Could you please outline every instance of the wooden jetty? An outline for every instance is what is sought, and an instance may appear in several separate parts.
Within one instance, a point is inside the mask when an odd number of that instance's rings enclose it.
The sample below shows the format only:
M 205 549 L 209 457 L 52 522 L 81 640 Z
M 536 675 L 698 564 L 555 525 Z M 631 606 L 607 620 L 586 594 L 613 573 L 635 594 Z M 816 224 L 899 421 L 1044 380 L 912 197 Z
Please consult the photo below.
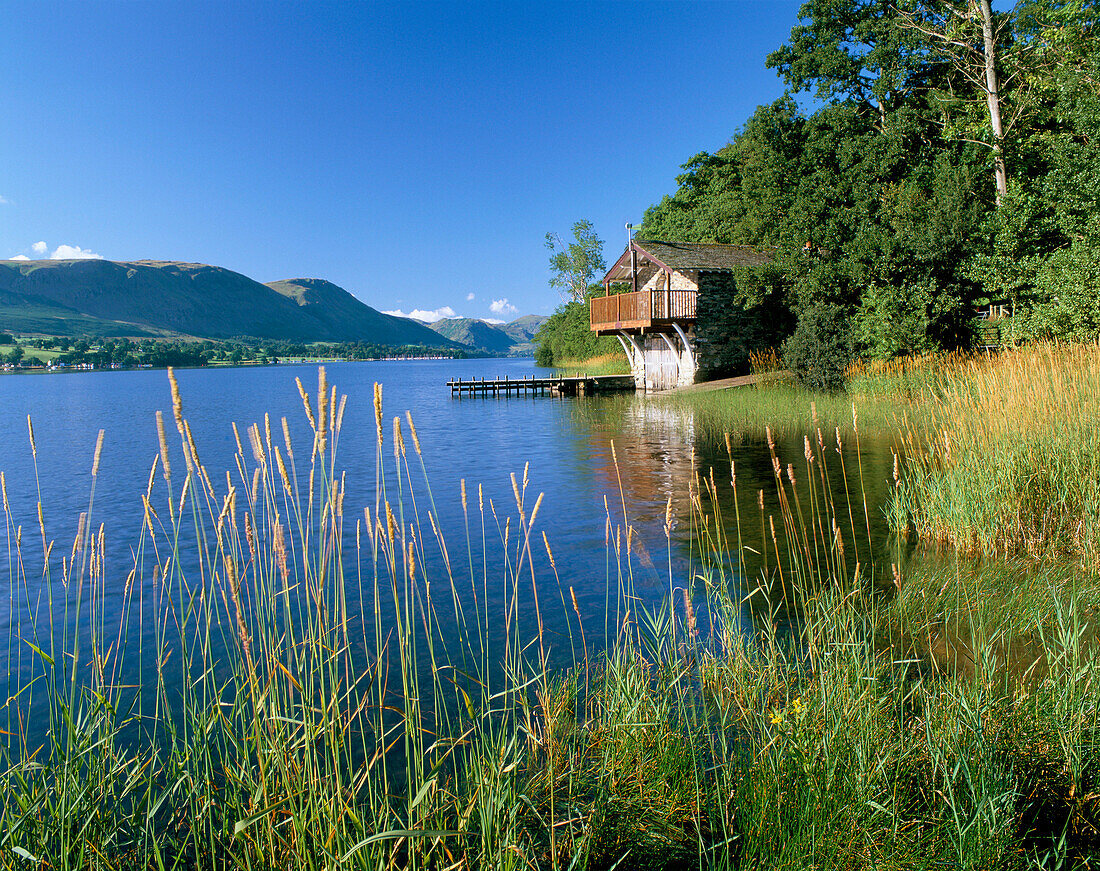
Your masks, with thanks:
M 635 381 L 633 375 L 614 375 L 594 376 L 584 374 L 577 376 L 554 375 L 542 377 L 533 376 L 518 378 L 509 377 L 461 379 L 453 379 L 447 382 L 453 396 L 467 394 L 547 394 L 563 396 L 589 395 L 596 393 L 628 391 L 635 391 Z

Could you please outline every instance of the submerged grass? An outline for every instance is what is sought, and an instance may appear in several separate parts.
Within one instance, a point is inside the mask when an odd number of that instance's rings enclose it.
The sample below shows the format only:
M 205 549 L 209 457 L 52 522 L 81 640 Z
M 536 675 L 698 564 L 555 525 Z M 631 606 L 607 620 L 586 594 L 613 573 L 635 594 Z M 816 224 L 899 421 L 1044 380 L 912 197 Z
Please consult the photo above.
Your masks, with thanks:
M 802 389 L 788 379 L 716 391 L 658 396 L 653 400 L 692 419 L 694 429 L 700 438 L 713 445 L 721 445 L 726 433 L 762 440 L 768 428 L 778 437 L 800 436 L 807 431 L 811 405 L 815 408 L 818 421 L 824 432 L 831 433 L 837 428 L 846 436 L 854 435 L 857 426 L 880 431 L 889 428 L 897 412 L 897 404 L 884 398 L 872 399 L 846 394 L 822 394 Z M 853 400 L 858 404 L 858 418 L 853 419 Z
M 6 744 L 0 764 L 0 864 L 29 868 L 963 868 L 1096 867 L 1100 853 L 1100 657 L 1095 656 L 1095 583 L 1072 573 L 1016 565 L 992 574 L 957 563 L 932 568 L 897 560 L 883 595 L 858 544 L 866 518 L 833 498 L 827 482 L 840 460 L 830 446 L 807 438 L 804 457 L 784 458 L 770 442 L 779 512 L 767 515 L 757 493 L 738 495 L 736 457 L 731 454 L 732 503 L 707 476 L 691 484 L 692 567 L 682 575 L 669 570 L 667 595 L 660 604 L 639 599 L 632 584 L 632 526 L 608 517 L 609 630 L 605 647 L 585 636 L 573 591 L 546 590 L 534 583 L 539 504 L 518 477 L 511 515 L 462 487 L 465 541 L 453 552 L 439 527 L 411 418 L 385 425 L 376 387 L 377 495 L 360 519 L 344 512 L 344 479 L 335 462 L 344 406 L 321 372 L 316 396 L 301 391 L 313 445 L 292 445 L 289 427 L 265 421 L 239 436 L 235 475 L 211 479 L 200 459 L 173 382 L 179 449 L 170 450 L 165 430 L 144 498 L 145 522 L 126 584 L 116 585 L 104 565 L 104 534 L 90 501 L 71 548 L 56 554 L 40 521 L 36 535 L 24 532 L 5 501 L 13 598 L 27 609 L 11 642 Z M 573 668 L 551 669 L 542 614 L 558 596 L 572 634 Z M 744 524 L 766 527 L 770 546 L 757 553 L 739 535 Z M 104 604 L 121 589 L 121 619 L 109 622 Z M 489 611 L 489 585 L 504 590 L 502 612 Z M 39 576 L 49 602 L 37 605 Z

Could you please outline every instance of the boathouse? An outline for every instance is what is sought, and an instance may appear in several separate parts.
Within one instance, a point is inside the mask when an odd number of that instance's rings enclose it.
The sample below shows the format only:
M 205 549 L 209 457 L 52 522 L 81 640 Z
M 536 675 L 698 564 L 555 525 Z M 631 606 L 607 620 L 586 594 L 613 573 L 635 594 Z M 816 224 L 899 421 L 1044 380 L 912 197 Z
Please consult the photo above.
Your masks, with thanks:
M 638 390 L 656 391 L 694 384 L 698 374 L 711 368 L 720 351 L 714 326 L 734 304 L 739 271 L 761 266 L 771 261 L 772 254 L 749 246 L 631 239 L 628 247 L 603 278 L 605 295 L 591 298 L 590 329 L 598 334 L 617 336 L 627 356 Z

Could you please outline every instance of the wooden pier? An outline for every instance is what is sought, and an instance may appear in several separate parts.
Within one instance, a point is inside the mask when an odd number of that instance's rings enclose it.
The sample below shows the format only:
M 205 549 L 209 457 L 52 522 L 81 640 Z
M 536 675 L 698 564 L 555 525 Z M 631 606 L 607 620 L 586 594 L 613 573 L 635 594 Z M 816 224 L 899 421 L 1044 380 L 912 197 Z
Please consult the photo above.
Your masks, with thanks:
M 453 379 L 447 382 L 453 396 L 467 394 L 546 394 L 562 396 L 590 395 L 596 393 L 631 391 L 636 390 L 633 375 L 616 375 L 594 376 L 583 374 L 578 376 L 566 376 L 554 375 L 543 377 L 532 376 L 519 378 L 503 377 L 484 379 Z

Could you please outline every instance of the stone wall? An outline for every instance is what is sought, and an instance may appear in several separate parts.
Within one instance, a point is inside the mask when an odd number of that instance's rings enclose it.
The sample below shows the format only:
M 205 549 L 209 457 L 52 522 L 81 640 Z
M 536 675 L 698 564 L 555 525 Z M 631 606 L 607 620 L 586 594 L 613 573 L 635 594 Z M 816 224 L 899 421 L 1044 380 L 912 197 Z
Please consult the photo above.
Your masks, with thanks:
M 700 380 L 749 373 L 749 352 L 770 347 L 778 347 L 789 328 L 780 311 L 766 305 L 747 308 L 743 305 L 734 274 L 722 272 L 705 272 L 700 275 L 697 303 L 696 345 Z
M 663 284 L 664 276 L 661 270 L 648 264 L 639 263 L 638 272 L 638 286 L 639 290 L 654 290 L 659 288 L 659 282 Z
M 672 274 L 671 290 L 697 290 L 699 285 L 700 275 L 697 271 L 693 270 L 678 271 L 674 270 Z
M 741 342 L 741 334 L 745 326 L 746 312 L 736 302 L 737 282 L 731 273 L 707 272 L 701 275 L 697 301 L 696 350 L 701 377 L 705 378 L 744 373 L 748 371 L 748 348 Z
M 661 270 L 651 267 L 644 268 L 639 264 L 639 290 L 650 290 L 667 289 L 665 282 L 665 275 Z M 672 273 L 671 290 L 697 290 L 699 273 L 693 270 L 682 271 L 674 270 Z

